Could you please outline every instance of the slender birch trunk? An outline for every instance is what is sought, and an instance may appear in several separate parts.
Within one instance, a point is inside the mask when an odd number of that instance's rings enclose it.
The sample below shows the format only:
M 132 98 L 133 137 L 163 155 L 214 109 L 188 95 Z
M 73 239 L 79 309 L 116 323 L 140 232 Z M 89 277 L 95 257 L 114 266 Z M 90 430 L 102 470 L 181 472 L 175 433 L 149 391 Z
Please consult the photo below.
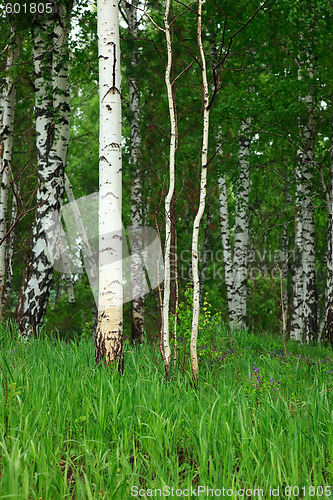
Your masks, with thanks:
M 170 120 L 170 142 L 169 165 L 169 189 L 165 201 L 165 235 L 164 270 L 164 285 L 163 304 L 162 329 L 165 371 L 165 377 L 169 376 L 171 357 L 169 323 L 170 301 L 170 268 L 171 246 L 171 227 L 172 223 L 171 216 L 171 205 L 175 188 L 175 157 L 177 146 L 177 128 L 174 99 L 171 82 L 172 56 L 172 50 L 169 19 L 170 5 L 170 0 L 167 0 L 164 18 L 165 31 L 168 57 L 165 76 L 165 82 L 167 90 Z
M 249 201 L 250 179 L 250 165 L 248 159 L 251 140 L 249 133 L 249 126 L 250 120 L 243 120 L 241 126 L 241 136 L 239 142 L 239 174 L 236 201 L 236 211 L 235 230 L 234 245 L 233 268 L 234 277 L 233 286 L 233 303 L 232 310 L 234 314 L 231 321 L 240 328 L 245 327 L 246 313 L 247 272 L 248 243 L 249 227 Z
M 298 152 L 298 164 L 296 175 L 299 179 L 297 187 L 297 197 L 298 212 L 296 220 L 295 253 L 295 268 L 293 288 L 294 299 L 294 307 L 291 328 L 291 338 L 308 343 L 317 338 L 318 331 L 316 275 L 315 266 L 315 244 L 314 221 L 314 212 L 311 189 L 314 161 L 315 124 L 313 94 L 309 94 L 304 98 L 308 111 L 308 119 L 301 132 L 303 145 Z M 313 81 L 313 57 L 308 46 L 305 52 L 308 75 Z M 302 81 L 301 64 L 297 59 L 299 67 L 298 79 Z M 304 40 L 304 36 L 300 34 L 300 40 Z
M 317 323 L 317 296 L 316 281 L 315 258 L 315 244 L 314 221 L 314 210 L 311 189 L 312 173 L 307 169 L 305 183 L 305 195 L 303 219 L 303 254 L 302 258 L 303 276 L 303 341 L 307 343 L 317 339 L 318 330 Z M 311 161 L 308 155 L 306 161 Z
M 12 230 L 8 237 L 8 242 L 6 239 L 6 265 L 5 263 L 6 271 L 6 279 L 3 291 L 2 302 L 1 306 L 3 311 L 4 310 L 8 302 L 12 288 L 13 272 L 13 258 L 15 235 L 15 230 Z M 11 216 L 10 227 L 14 225 L 17 219 L 18 209 L 18 205 L 16 197 L 14 193 L 12 204 L 12 212 Z M 17 194 L 18 189 L 16 185 L 14 188 Z
M 303 287 L 303 311 L 304 323 L 303 340 L 307 343 L 317 339 L 318 333 L 316 273 L 315 264 L 315 241 L 314 218 L 314 209 L 312 195 L 312 184 L 314 161 L 314 146 L 316 130 L 314 112 L 314 105 L 312 95 L 305 96 L 309 117 L 303 131 L 304 141 L 304 146 L 301 158 L 304 170 L 304 185 L 305 189 L 304 196 L 303 231 L 303 276 L 304 280 Z M 313 78 L 313 72 L 311 63 L 309 72 L 311 80 Z
M 118 0 L 97 0 L 97 20 L 99 63 L 100 125 L 99 150 L 99 285 L 98 322 L 96 336 L 96 362 L 99 363 L 103 358 L 105 364 L 118 364 L 118 369 L 121 373 L 123 369 L 123 287 L 122 264 L 122 161 L 121 142 L 122 138 L 121 103 L 120 41 L 119 36 Z
M 202 0 L 198 0 L 197 33 L 197 39 L 200 55 L 202 74 L 203 96 L 203 138 L 201 156 L 201 167 L 200 196 L 199 207 L 194 222 L 192 240 L 192 266 L 193 288 L 193 308 L 190 351 L 192 373 L 195 382 L 198 383 L 198 368 L 197 345 L 198 330 L 200 307 L 200 289 L 198 248 L 198 244 L 200 224 L 205 208 L 207 173 L 208 145 L 209 131 L 209 91 L 207 79 L 206 64 L 201 35 L 202 35 Z
M 231 322 L 235 315 L 233 296 L 233 283 L 234 279 L 233 270 L 233 261 L 230 238 L 230 233 L 228 211 L 228 207 L 227 192 L 225 174 L 223 173 L 218 177 L 219 195 L 219 205 L 220 219 L 221 235 L 223 251 L 223 256 L 225 272 L 225 281 L 227 294 L 228 310 L 229 319 Z
M 329 215 L 327 242 L 327 256 L 326 260 L 327 264 L 327 272 L 326 281 L 325 298 L 324 313 L 323 324 L 320 330 L 320 338 L 326 345 L 329 344 L 333 345 L 333 277 L 333 254 L 332 233 L 333 229 L 332 210 L 333 207 L 331 207 Z M 333 184 L 332 187 L 333 190 Z
M 59 117 L 55 134 L 54 147 L 52 151 L 51 161 L 58 163 L 61 167 L 60 181 L 61 185 L 61 191 L 60 206 L 63 202 L 64 190 L 64 172 L 69 141 L 70 119 L 69 89 L 68 74 L 68 58 L 66 40 L 67 42 L 68 29 L 65 18 L 66 13 L 65 6 L 59 3 L 56 19 L 56 23 L 54 31 L 54 43 L 52 63 L 53 106 L 56 113 Z M 69 262 L 67 258 L 67 252 L 61 252 L 65 274 L 66 287 L 68 296 L 68 300 L 71 304 L 75 302 L 74 290 Z
M 131 143 L 130 160 L 133 173 L 133 178 L 131 190 L 131 225 L 135 228 L 143 225 L 143 200 L 142 195 L 143 191 L 142 174 L 142 170 L 140 167 L 140 150 L 141 144 L 140 121 L 140 99 L 139 88 L 136 74 L 138 70 L 138 60 L 137 51 L 133 46 L 130 57 L 132 74 L 129 81 L 129 91 L 131 118 Z M 132 303 L 132 340 L 142 343 L 144 340 L 144 306 L 143 285 L 145 282 L 145 274 L 141 256 L 143 249 L 143 243 L 140 238 L 136 238 L 133 242 L 131 250 L 132 254 L 131 267 L 132 294 L 133 298 Z M 128 30 L 133 40 L 136 40 L 138 35 L 138 25 L 137 12 L 138 0 L 132 0 L 131 4 L 127 3 L 127 8 Z
M 292 314 L 290 338 L 297 341 L 302 341 L 303 323 L 303 269 L 302 265 L 303 245 L 303 209 L 304 187 L 301 166 L 298 164 L 296 171 L 296 180 L 297 184 L 296 189 L 296 205 L 295 228 L 295 245 L 293 261 L 293 266 L 294 270 L 293 275 L 293 309 Z
M 11 188 L 12 172 L 11 166 L 13 145 L 15 106 L 16 104 L 16 86 L 11 76 L 8 76 L 5 81 L 5 87 L 3 97 L 1 104 L 2 112 L 2 118 L 0 144 L 0 161 L 1 177 L 0 200 L 0 241 L 4 238 L 7 232 L 7 221 L 8 199 L 9 192 Z M 6 258 L 7 242 L 5 239 L 0 246 L 0 318 L 2 314 L 2 306 L 5 282 L 6 278 Z M 9 71 L 18 55 L 18 47 L 17 49 L 18 40 L 15 40 L 13 46 L 9 48 L 7 60 L 7 67 Z
M 20 319 L 20 331 L 26 338 L 37 330 L 43 321 L 48 301 L 53 275 L 53 267 L 50 253 L 57 255 L 57 239 L 54 237 L 54 248 L 49 248 L 50 239 L 46 236 L 53 232 L 53 213 L 59 211 L 62 205 L 64 190 L 64 174 L 65 162 L 68 144 L 69 126 L 69 100 L 67 46 L 68 27 L 66 21 L 66 11 L 64 5 L 59 3 L 56 7 L 53 21 L 48 17 L 35 27 L 35 42 L 33 51 L 35 76 L 35 105 L 38 160 L 38 175 L 39 187 L 37 193 L 37 205 L 35 222 L 33 232 L 32 257 L 22 299 Z M 53 37 L 50 42 L 50 33 Z
M 327 272 L 325 296 L 325 323 L 322 335 L 322 339 L 325 344 L 331 344 L 333 347 L 333 116 L 332 118 L 332 126 L 331 149 L 331 178 L 330 195 L 327 200 L 328 210 L 328 217 L 329 225 L 328 232 L 327 255 Z
M 288 273 L 289 251 L 288 225 L 286 223 L 283 227 L 282 242 L 281 264 L 282 282 L 286 282 L 288 278 Z M 284 314 L 285 324 L 287 324 L 289 313 L 288 286 L 283 296 L 283 308 Z M 289 195 L 287 195 L 286 200 L 286 205 L 289 206 L 291 201 Z

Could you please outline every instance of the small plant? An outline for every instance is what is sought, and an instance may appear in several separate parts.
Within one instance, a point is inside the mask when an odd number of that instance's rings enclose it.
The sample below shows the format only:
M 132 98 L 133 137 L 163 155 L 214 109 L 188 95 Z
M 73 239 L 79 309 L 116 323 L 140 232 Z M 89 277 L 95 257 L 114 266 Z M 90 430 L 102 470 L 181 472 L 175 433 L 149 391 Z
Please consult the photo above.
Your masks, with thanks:
M 253 395 L 258 398 L 264 394 L 274 394 L 278 392 L 280 387 L 281 381 L 274 382 L 274 379 L 267 379 L 264 375 L 260 373 L 260 370 L 257 365 L 255 361 L 248 380 L 248 383 L 245 389 L 246 393 Z
M 184 302 L 179 301 L 177 312 L 178 323 L 177 326 L 178 343 L 183 345 L 182 360 L 181 364 L 183 370 L 184 369 L 185 363 L 186 352 L 190 351 L 189 350 L 189 341 L 191 336 L 192 320 L 193 296 L 193 287 L 191 282 L 189 282 L 186 287 L 184 293 Z M 170 316 L 170 331 L 173 332 L 174 330 L 174 325 L 175 317 L 172 313 Z M 174 338 L 170 342 L 174 344 Z M 174 346 L 177 348 L 177 345 Z
M 222 320 L 220 311 L 213 313 L 211 304 L 208 297 L 208 293 L 204 295 L 199 322 L 199 332 L 197 346 L 199 360 L 205 361 L 211 363 L 224 360 L 227 357 L 234 354 L 233 348 L 228 347 L 229 336 L 226 344 L 222 347 L 220 342 L 217 341 L 217 332 L 221 331 Z M 178 305 L 178 342 L 183 345 L 182 354 L 182 360 L 181 365 L 184 370 L 186 356 L 189 352 L 192 323 L 193 290 L 191 282 L 186 287 L 184 295 L 186 299 Z M 170 316 L 170 332 L 174 327 L 174 315 Z

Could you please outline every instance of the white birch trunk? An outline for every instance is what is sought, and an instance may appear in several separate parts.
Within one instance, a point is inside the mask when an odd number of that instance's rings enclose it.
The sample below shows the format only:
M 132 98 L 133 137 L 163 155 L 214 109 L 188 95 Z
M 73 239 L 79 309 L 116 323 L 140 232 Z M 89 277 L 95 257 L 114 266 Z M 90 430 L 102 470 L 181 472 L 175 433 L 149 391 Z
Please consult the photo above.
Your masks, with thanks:
M 293 277 L 293 309 L 292 314 L 290 338 L 296 341 L 302 341 L 303 323 L 303 269 L 302 265 L 303 247 L 303 209 L 304 189 L 304 185 L 301 167 L 299 164 L 296 170 L 296 180 L 297 184 L 296 191 L 296 205 L 295 230 L 295 245 L 293 263 L 294 270 Z
M 165 377 L 169 376 L 171 357 L 170 341 L 169 322 L 170 300 L 170 269 L 171 247 L 171 227 L 172 223 L 171 216 L 171 207 L 175 186 L 175 157 L 177 145 L 177 129 L 174 102 L 171 81 L 172 55 L 172 50 L 169 20 L 170 0 L 167 0 L 164 18 L 165 31 L 168 57 L 165 76 L 165 82 L 167 90 L 168 101 L 170 120 L 170 136 L 169 171 L 169 189 L 165 201 L 165 235 L 164 270 L 164 286 L 163 303 L 162 326 L 162 330 L 165 370 Z
M 98 363 L 103 359 L 105 364 L 118 364 L 118 369 L 121 373 L 123 369 L 123 287 L 122 264 L 122 158 L 121 143 L 122 139 L 121 106 L 121 86 L 118 0 L 97 0 L 97 20 L 99 64 L 100 124 L 99 151 L 99 289 L 98 320 L 96 336 L 96 362 Z
M 318 332 L 317 317 L 317 296 L 316 281 L 315 256 L 314 210 L 312 196 L 312 171 L 314 164 L 315 120 L 313 114 L 313 100 L 311 95 L 307 95 L 305 99 L 308 108 L 309 118 L 307 123 L 304 128 L 304 148 L 301 159 L 304 172 L 304 185 L 305 189 L 304 198 L 303 227 L 303 254 L 302 258 L 303 270 L 303 340 L 307 343 L 317 339 Z M 310 70 L 310 77 L 313 78 L 312 68 Z
M 37 202 L 36 217 L 33 232 L 32 259 L 29 268 L 29 274 L 24 289 L 21 309 L 20 326 L 20 331 L 26 337 L 37 330 L 43 321 L 48 301 L 53 273 L 53 267 L 50 252 L 56 256 L 57 248 L 50 249 L 48 235 L 53 232 L 54 223 L 53 218 L 54 211 L 59 211 L 62 204 L 64 191 L 64 174 L 65 162 L 68 144 L 69 126 L 69 94 L 68 79 L 67 42 L 68 28 L 66 24 L 65 7 L 60 3 L 55 13 L 55 23 L 51 31 L 51 19 L 47 18 L 39 25 L 35 25 L 35 42 L 33 52 L 34 57 L 35 83 L 36 142 L 38 153 L 38 171 L 39 187 L 37 193 Z M 51 77 L 52 92 L 50 88 L 49 77 Z M 54 237 L 54 246 L 58 240 Z M 53 37 L 50 42 L 50 33 Z
M 283 282 L 286 282 L 288 278 L 288 273 L 289 251 L 288 226 L 288 224 L 285 224 L 283 228 L 282 241 L 282 246 L 281 263 L 280 263 Z M 283 297 L 283 307 L 285 324 L 287 324 L 289 311 L 288 291 L 286 287 Z M 289 195 L 287 195 L 286 200 L 286 205 L 289 206 L 291 201 Z
M 138 83 L 136 73 L 138 70 L 138 59 L 136 49 L 133 47 L 131 51 L 131 65 L 132 73 L 129 83 L 129 91 L 131 118 L 131 147 L 130 158 L 133 175 L 131 191 L 131 225 L 135 228 L 143 225 L 142 172 L 140 165 L 140 150 L 141 144 L 140 121 L 140 99 Z M 145 282 L 145 274 L 142 260 L 143 242 L 140 238 L 135 238 L 132 244 L 131 253 L 132 251 L 131 270 L 132 292 L 133 299 L 132 302 L 132 339 L 140 343 L 144 342 L 144 299 L 143 286 Z M 127 8 L 128 30 L 133 40 L 136 40 L 138 35 L 138 25 L 137 12 L 138 0 L 132 0 L 131 4 L 127 3 Z
M 37 327 L 43 320 L 49 293 L 49 288 L 52 277 L 52 268 L 49 256 L 46 237 L 46 231 L 50 217 L 50 213 L 55 208 L 60 208 L 58 201 L 58 189 L 57 174 L 54 170 L 55 165 L 49 164 L 49 155 L 54 139 L 54 129 L 51 118 L 52 102 L 50 96 L 50 90 L 48 81 L 51 76 L 51 57 L 48 40 L 51 22 L 48 18 L 44 24 L 36 25 L 34 31 L 34 45 L 33 50 L 35 82 L 36 143 L 38 154 L 38 177 L 39 187 L 37 193 L 37 205 L 35 223 L 33 229 L 32 259 L 28 267 L 28 276 L 24 288 L 21 308 L 20 331 L 26 337 L 35 332 Z
M 13 258 L 15 235 L 15 230 L 12 230 L 8 237 L 8 242 L 6 239 L 6 279 L 2 299 L 2 310 L 4 310 L 9 299 L 10 294 L 12 289 L 13 271 L 12 262 L 13 264 Z M 10 224 L 10 227 L 13 227 L 17 220 L 18 208 L 17 199 L 14 194 L 12 204 L 12 212 Z M 18 189 L 15 185 L 15 192 L 17 193 Z
M 328 216 L 328 222 L 329 226 L 328 231 L 327 256 L 327 273 L 325 295 L 325 308 L 324 312 L 325 316 L 324 321 L 325 321 L 323 331 L 321 328 L 320 332 L 324 343 L 333 345 L 333 117 L 332 120 L 331 154 L 331 178 L 330 195 L 327 200 Z
M 323 314 L 319 331 L 319 336 L 318 341 L 322 341 L 326 344 L 331 343 L 333 346 L 333 269 L 332 234 L 333 228 L 332 213 L 331 208 L 328 215 L 328 224 L 327 245 L 326 266 L 327 272 L 326 276 L 325 299 Z
M 202 31 L 202 19 L 201 15 L 202 9 L 202 0 L 198 0 L 197 33 L 197 40 L 200 54 L 202 74 L 203 96 L 203 138 L 201 156 L 201 167 L 200 196 L 199 207 L 194 222 L 192 240 L 192 266 L 193 288 L 193 309 L 190 350 L 191 364 L 193 378 L 197 384 L 198 378 L 198 368 L 197 345 L 198 330 L 200 307 L 200 287 L 198 253 L 198 245 L 200 224 L 205 208 L 207 173 L 208 145 L 209 131 L 209 91 L 207 79 L 205 56 L 201 39 Z
M 233 268 L 234 277 L 233 288 L 233 301 L 232 310 L 234 315 L 231 319 L 232 323 L 239 328 L 245 327 L 246 313 L 247 272 L 248 245 L 249 225 L 249 201 L 250 179 L 250 166 L 248 158 L 251 139 L 249 135 L 249 120 L 242 122 L 241 129 L 241 136 L 239 142 L 239 174 L 236 201 L 236 211 L 235 228 L 234 245 Z
M 12 172 L 11 165 L 13 145 L 14 121 L 16 98 L 16 86 L 9 75 L 5 81 L 5 87 L 3 97 L 1 101 L 2 117 L 0 144 L 0 161 L 1 177 L 0 200 L 0 241 L 4 238 L 7 232 L 7 221 L 8 199 L 9 192 L 11 187 L 10 182 L 12 179 Z M 7 242 L 5 239 L 0 246 L 0 318 L 2 314 L 2 305 L 6 274 L 6 256 Z M 18 50 L 15 46 L 9 48 L 7 60 L 7 68 L 10 70 L 18 54 Z M 13 43 L 16 44 L 17 40 Z
M 311 187 L 312 173 L 307 169 L 305 183 L 306 189 L 305 194 L 303 218 L 303 254 L 302 258 L 303 276 L 303 338 L 304 342 L 308 343 L 313 340 L 317 340 L 317 297 L 316 282 L 315 259 L 315 246 L 314 223 L 314 210 L 311 192 Z M 311 159 L 308 157 L 307 162 Z
M 315 122 L 313 110 L 313 96 L 309 94 L 304 99 L 308 109 L 308 120 L 302 130 L 303 147 L 298 152 L 298 165 L 296 175 L 299 180 L 297 187 L 297 203 L 299 207 L 296 222 L 295 251 L 295 257 L 294 261 L 295 267 L 293 289 L 293 314 L 291 328 L 291 338 L 308 343 L 312 340 L 317 339 L 317 293 L 316 286 L 315 253 L 314 213 L 311 188 L 312 174 L 314 163 Z M 313 56 L 308 48 L 305 53 L 307 60 L 309 77 L 313 80 Z M 302 80 L 300 63 L 298 79 Z M 299 39 L 304 40 L 303 34 Z
M 230 234 L 228 212 L 228 204 L 226 183 L 225 174 L 223 173 L 218 177 L 219 195 L 219 205 L 220 219 L 221 235 L 223 251 L 223 256 L 225 271 L 225 279 L 227 295 L 228 309 L 229 320 L 232 321 L 235 315 L 233 296 L 233 283 L 234 279 L 233 270 L 233 261 L 230 238 Z
M 54 31 L 54 38 L 55 42 L 53 48 L 52 69 L 53 103 L 54 110 L 59 116 L 55 133 L 54 146 L 51 151 L 50 159 L 59 165 L 61 170 L 60 181 L 62 188 L 62 194 L 60 200 L 62 206 L 64 190 L 64 172 L 69 140 L 70 118 L 69 92 L 68 71 L 67 48 L 66 44 L 68 29 L 65 23 L 65 16 L 66 12 L 63 5 L 59 3 L 57 20 Z M 70 264 L 67 258 L 67 252 L 61 252 L 65 274 L 65 278 L 68 297 L 68 302 L 75 303 L 74 289 L 70 269 Z

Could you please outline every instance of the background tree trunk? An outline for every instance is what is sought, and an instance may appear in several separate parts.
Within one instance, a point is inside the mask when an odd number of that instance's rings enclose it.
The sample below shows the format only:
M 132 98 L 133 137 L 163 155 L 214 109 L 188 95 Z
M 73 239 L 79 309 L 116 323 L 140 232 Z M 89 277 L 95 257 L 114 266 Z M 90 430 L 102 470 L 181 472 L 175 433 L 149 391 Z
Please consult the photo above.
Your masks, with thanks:
M 138 69 L 138 59 L 137 48 L 135 45 L 138 35 L 138 18 L 137 14 L 138 0 L 132 0 L 132 4 L 126 3 L 126 9 L 128 24 L 128 30 L 133 43 L 130 56 L 132 74 L 130 75 L 129 86 L 130 109 L 131 115 L 130 121 L 131 131 L 130 135 L 131 141 L 130 159 L 133 178 L 131 189 L 131 223 L 132 227 L 136 228 L 143 225 L 143 194 L 142 169 L 140 165 L 140 151 L 141 143 L 140 120 L 140 95 L 137 75 Z M 145 273 L 141 255 L 143 250 L 143 241 L 139 238 L 134 238 L 131 250 L 131 259 L 132 303 L 132 340 L 141 343 L 144 341 L 144 303 L 143 286 L 145 282 Z
M 3 91 L 3 97 L 1 100 L 2 116 L 0 144 L 0 160 L 1 176 L 0 199 L 0 241 L 4 238 L 8 230 L 7 225 L 8 198 L 11 187 L 11 181 L 13 180 L 11 167 L 12 159 L 15 108 L 16 102 L 16 86 L 11 76 L 7 76 L 5 83 L 5 87 Z M 4 295 L 4 291 L 6 276 L 6 260 L 7 242 L 5 239 L 0 246 L 0 318 L 2 314 L 2 306 Z M 12 41 L 13 45 L 9 50 L 7 61 L 7 67 L 10 71 L 18 55 L 18 39 Z M 13 206 L 15 206 L 15 196 L 13 196 Z
M 40 24 L 36 24 L 35 29 L 34 61 L 35 77 L 35 106 L 38 161 L 38 182 L 36 218 L 33 230 L 32 258 L 29 268 L 29 272 L 22 296 L 19 321 L 21 333 L 26 337 L 35 332 L 42 324 L 47 306 L 53 273 L 52 257 L 58 253 L 57 239 L 53 234 L 53 221 L 54 213 L 59 211 L 62 204 L 64 192 L 64 171 L 68 144 L 69 128 L 68 48 L 67 43 L 68 30 L 65 7 L 59 3 L 55 9 L 53 21 L 47 17 Z M 53 241 L 53 248 L 49 247 L 50 241 Z
M 225 281 L 227 294 L 228 310 L 229 320 L 231 323 L 235 315 L 234 304 L 233 284 L 234 278 L 233 265 L 233 261 L 230 238 L 230 233 L 228 213 L 228 204 L 226 182 L 224 172 L 218 177 L 219 195 L 219 205 L 220 219 L 221 235 L 223 251 L 223 256 L 225 272 Z
M 331 152 L 331 180 L 329 194 L 327 202 L 328 214 L 328 225 L 327 248 L 327 271 L 325 295 L 325 323 L 322 335 L 322 339 L 325 344 L 331 344 L 333 347 L 333 117 L 332 120 Z
M 248 245 L 249 223 L 249 201 L 250 179 L 250 165 L 248 159 L 251 141 L 249 133 L 249 120 L 243 120 L 241 126 L 241 135 L 239 141 L 239 172 L 236 201 L 236 211 L 233 265 L 234 278 L 233 287 L 233 306 L 234 316 L 231 321 L 239 328 L 245 327 L 246 321 L 246 302 L 247 280 L 247 260 L 248 254 L 247 249 Z

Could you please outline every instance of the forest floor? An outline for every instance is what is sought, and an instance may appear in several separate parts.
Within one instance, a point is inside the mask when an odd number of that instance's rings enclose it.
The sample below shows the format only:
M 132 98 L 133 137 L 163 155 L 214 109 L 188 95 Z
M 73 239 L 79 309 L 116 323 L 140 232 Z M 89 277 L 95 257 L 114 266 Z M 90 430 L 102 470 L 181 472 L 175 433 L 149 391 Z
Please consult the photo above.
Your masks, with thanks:
M 84 339 L 79 342 L 43 338 L 27 343 L 11 340 L 8 328 L 0 330 L 0 498 L 54 500 L 66 498 L 92 499 L 162 498 L 166 497 L 191 498 L 331 498 L 333 467 L 333 349 L 305 346 L 288 342 L 286 354 L 281 338 L 240 332 L 230 334 L 225 327 L 216 328 L 211 337 L 213 342 L 200 346 L 200 372 L 198 389 L 192 386 L 187 356 L 180 344 L 178 363 L 174 377 L 167 381 L 163 378 L 163 367 L 157 347 L 148 343 L 137 347 L 125 343 L 125 370 L 123 376 L 94 362 L 94 347 L 92 341 Z

